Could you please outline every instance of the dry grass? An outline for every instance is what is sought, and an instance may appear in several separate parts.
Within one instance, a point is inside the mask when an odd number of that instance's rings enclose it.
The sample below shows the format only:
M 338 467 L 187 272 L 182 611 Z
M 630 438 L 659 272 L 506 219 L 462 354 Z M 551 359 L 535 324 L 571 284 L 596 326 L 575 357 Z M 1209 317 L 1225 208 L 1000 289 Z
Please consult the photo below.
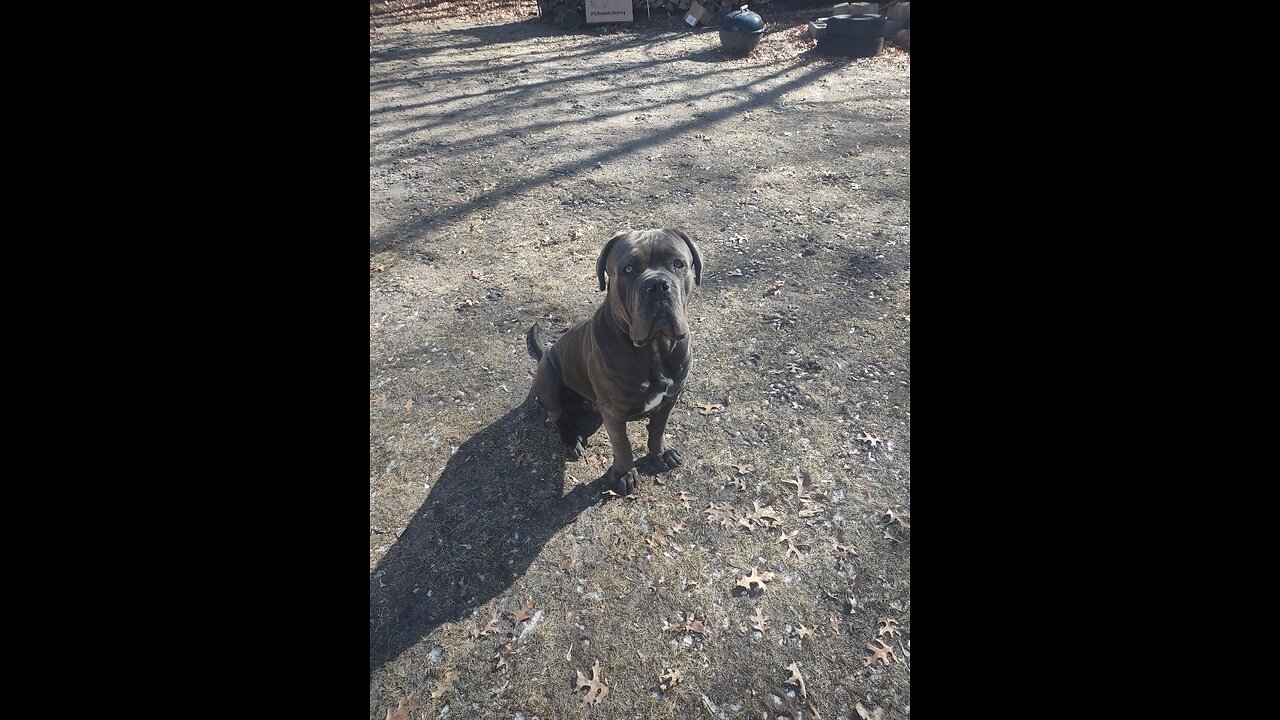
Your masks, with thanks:
M 910 341 L 909 60 L 890 56 L 855 62 L 820 62 L 800 50 L 787 61 L 718 58 L 713 35 L 642 30 L 564 37 L 538 25 L 488 26 L 443 23 L 440 29 L 408 25 L 374 43 L 371 67 L 370 540 L 371 717 L 380 720 L 405 697 L 422 704 L 410 717 L 565 718 L 815 717 L 851 717 L 856 703 L 905 719 L 910 703 L 910 529 L 889 523 L 883 511 L 899 506 L 910 523 Z M 690 310 L 694 366 L 667 430 L 686 464 L 661 478 L 643 477 L 634 499 L 604 496 L 600 482 L 611 460 L 603 432 L 594 436 L 583 460 L 566 462 L 544 414 L 527 397 L 533 363 L 524 350 L 524 333 L 536 319 L 558 330 L 588 315 L 603 298 L 594 285 L 595 254 L 616 229 L 680 225 L 699 242 L 707 268 Z M 598 663 L 610 693 L 582 710 L 576 679 Z M 752 570 L 773 574 L 762 593 L 735 589 Z M 895 647 L 890 664 L 866 665 L 875 638 Z M 728 528 L 707 518 L 710 504 L 732 510 Z M 897 619 L 901 635 L 879 635 L 881 616 Z M 644 425 L 631 424 L 632 442 L 644 448 Z M 795 662 L 806 687 L 787 684 Z M 529 599 L 528 621 L 514 621 Z M 671 670 L 682 680 L 663 689 Z

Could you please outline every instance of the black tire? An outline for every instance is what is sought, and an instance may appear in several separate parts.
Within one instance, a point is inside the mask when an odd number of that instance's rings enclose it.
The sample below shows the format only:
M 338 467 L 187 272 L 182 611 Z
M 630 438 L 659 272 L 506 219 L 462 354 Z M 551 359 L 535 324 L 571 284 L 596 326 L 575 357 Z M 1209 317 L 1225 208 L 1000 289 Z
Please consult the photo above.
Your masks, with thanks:
M 583 23 L 582 15 L 575 10 L 571 9 L 567 9 L 561 14 L 559 24 L 563 30 L 570 31 L 577 30 Z
M 885 33 L 886 18 L 882 15 L 840 15 L 831 17 L 827 22 L 825 35 L 852 38 L 883 38 Z
M 853 38 L 825 35 L 818 40 L 816 49 L 818 53 L 857 57 L 873 57 L 883 49 L 884 38 L 880 37 L 872 38 Z

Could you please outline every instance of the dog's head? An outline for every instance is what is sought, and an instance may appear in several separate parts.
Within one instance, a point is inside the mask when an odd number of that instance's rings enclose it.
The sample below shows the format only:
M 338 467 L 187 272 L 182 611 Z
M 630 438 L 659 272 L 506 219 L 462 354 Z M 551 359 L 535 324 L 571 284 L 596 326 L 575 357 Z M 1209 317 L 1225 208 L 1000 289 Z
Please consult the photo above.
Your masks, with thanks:
M 676 228 L 619 232 L 604 245 L 597 262 L 597 272 L 601 290 L 608 290 L 607 300 L 614 316 L 636 346 L 643 346 L 655 337 L 662 336 L 677 340 L 687 336 L 688 328 L 685 312 L 695 285 L 700 284 L 702 263 L 697 246 L 688 235 Z

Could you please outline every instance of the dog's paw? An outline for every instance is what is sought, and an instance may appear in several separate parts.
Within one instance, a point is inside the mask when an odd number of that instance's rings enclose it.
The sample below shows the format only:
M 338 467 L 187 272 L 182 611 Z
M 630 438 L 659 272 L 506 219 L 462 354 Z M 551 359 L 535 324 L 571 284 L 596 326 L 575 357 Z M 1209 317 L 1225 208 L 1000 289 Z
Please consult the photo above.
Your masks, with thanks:
M 674 469 L 682 464 L 682 459 L 678 453 L 672 449 L 668 448 L 659 454 L 650 453 L 649 458 L 650 467 L 656 472 L 664 472 Z
M 565 446 L 566 454 L 569 459 L 575 461 L 580 459 L 585 451 L 584 445 L 580 437 L 573 445 L 566 444 Z
M 638 473 L 634 467 L 625 472 L 619 472 L 616 467 L 610 470 L 610 473 L 615 485 L 615 492 L 619 495 L 624 497 L 633 493 L 635 489 L 638 477 Z

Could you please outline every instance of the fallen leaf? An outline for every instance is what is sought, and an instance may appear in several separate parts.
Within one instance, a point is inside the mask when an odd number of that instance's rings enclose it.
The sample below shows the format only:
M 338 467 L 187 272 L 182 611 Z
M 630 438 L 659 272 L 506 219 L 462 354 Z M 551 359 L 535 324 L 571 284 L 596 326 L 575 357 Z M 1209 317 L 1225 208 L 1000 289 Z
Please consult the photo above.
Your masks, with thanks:
M 484 630 L 479 633 L 482 636 L 497 633 L 497 625 L 500 619 L 500 615 L 495 611 L 494 611 Z
M 692 509 L 691 508 L 690 502 L 692 498 L 688 496 L 686 492 L 682 490 L 680 493 L 678 500 L 682 503 L 686 510 Z
M 472 278 L 478 281 L 482 282 L 491 279 L 491 276 L 482 272 L 473 270 L 471 273 Z
M 890 617 L 882 617 L 877 619 L 882 625 L 877 634 L 879 636 L 888 633 L 891 638 L 895 636 L 901 635 L 901 631 L 897 627 L 897 620 Z
M 682 681 L 683 675 L 680 671 L 673 668 L 665 671 L 660 677 L 660 688 L 665 691 Z
M 797 477 L 796 478 L 783 480 L 784 483 L 793 484 L 796 488 L 796 493 L 797 497 L 802 497 L 804 489 L 802 478 Z
M 588 691 L 577 706 L 581 708 L 588 704 L 595 705 L 608 695 L 610 689 L 604 684 L 598 660 L 593 663 L 591 679 L 587 678 L 581 671 L 577 671 L 577 679 L 575 693 L 585 687 Z
M 865 432 L 860 434 L 861 435 L 855 439 L 869 443 L 873 448 L 883 443 L 883 439 L 879 437 Z
M 414 402 L 412 398 L 410 398 L 404 406 L 406 410 L 410 410 L 414 407 Z
M 684 582 L 684 589 L 688 590 L 698 586 L 701 581 L 693 580 L 687 580 L 687 578 Z
M 750 575 L 742 577 L 736 584 L 735 589 L 740 587 L 750 592 L 755 590 L 755 585 L 759 586 L 759 590 L 763 592 L 766 588 L 766 582 L 772 580 L 774 576 L 773 572 L 767 571 L 763 573 L 758 573 L 758 568 L 754 566 Z
M 809 628 L 803 625 L 799 625 L 796 629 L 796 633 L 801 640 L 808 638 L 812 638 L 815 636 L 815 632 L 813 628 Z
M 829 614 L 829 622 L 833 632 L 838 635 L 840 634 L 840 624 L 836 616 L 832 614 Z
M 567 557 L 560 565 L 561 571 L 570 572 L 574 565 L 572 557 Z
M 809 708 L 814 717 L 814 720 L 823 720 L 822 716 L 818 712 L 814 706 L 811 701 L 808 705 Z
M 665 544 L 665 537 L 660 530 L 655 529 L 651 535 L 645 538 L 646 544 L 652 549 L 658 549 Z
M 887 525 L 883 533 L 883 539 L 884 539 L 896 542 L 901 542 L 898 538 L 892 535 L 889 531 Z
M 746 491 L 747 489 L 745 477 L 739 477 L 731 481 L 731 485 L 739 490 Z
M 419 705 L 416 700 L 410 697 L 407 702 L 403 699 L 399 700 L 394 711 L 389 708 L 387 709 L 386 720 L 409 720 L 411 712 L 419 707 Z
M 380 394 L 371 401 L 371 404 L 381 404 L 386 402 L 387 398 L 386 394 Z
M 754 629 L 763 633 L 767 631 L 768 623 L 769 618 L 763 614 L 760 608 L 756 608 L 756 614 L 751 618 L 753 630 Z
M 855 703 L 855 709 L 857 713 L 862 720 L 883 720 L 884 712 L 882 708 L 878 704 L 873 712 L 869 713 L 860 703 Z
M 672 536 L 685 532 L 685 528 L 682 523 L 677 523 L 668 527 L 668 534 Z
M 883 514 L 891 519 L 889 521 L 890 526 L 894 521 L 898 522 L 900 526 L 906 529 L 910 528 L 909 522 L 905 521 L 900 514 L 893 509 L 887 509 Z M 896 507 L 896 511 L 900 511 L 901 507 Z
M 508 658 L 513 650 L 513 640 L 506 643 L 499 647 L 492 658 L 495 662 L 495 670 L 505 669 L 509 671 L 513 668 Z
M 531 599 L 527 599 L 526 601 L 515 615 L 515 624 L 517 625 L 531 618 L 533 613 L 529 611 L 534 610 L 534 604 Z
M 453 690 L 453 682 L 460 677 L 460 673 L 456 671 L 450 671 L 446 673 L 443 681 L 437 683 L 437 689 L 431 693 L 431 698 L 436 699 Z
M 878 643 L 881 647 L 876 649 L 872 644 L 868 643 L 864 646 L 874 654 L 865 660 L 864 667 L 872 664 L 876 659 L 880 659 L 886 667 L 890 664 L 890 660 L 888 656 L 894 652 L 893 647 L 885 644 L 877 638 L 874 642 Z
M 754 511 L 750 518 L 763 527 L 776 527 L 781 524 L 782 519 L 773 508 L 772 506 L 768 506 L 761 508 L 758 502 L 753 501 Z
M 384 264 L 376 264 L 371 266 L 371 270 L 378 272 L 384 272 L 386 268 Z
M 800 689 L 802 697 L 807 698 L 807 691 L 805 682 L 799 671 L 798 664 L 794 661 L 786 669 L 791 672 L 785 684 L 794 685 Z
M 735 523 L 732 507 L 727 503 L 719 504 L 711 502 L 705 511 L 708 521 L 713 524 L 719 522 L 723 529 L 730 529 Z
M 754 470 L 754 466 L 750 464 L 736 464 L 732 466 L 738 470 L 739 474 L 746 474 Z
M 460 577 L 457 583 L 457 591 L 460 596 L 465 596 L 467 592 L 467 586 L 465 578 Z
M 702 405 L 697 405 L 699 413 L 705 416 L 721 413 L 724 411 L 724 407 L 719 404 L 700 404 Z

